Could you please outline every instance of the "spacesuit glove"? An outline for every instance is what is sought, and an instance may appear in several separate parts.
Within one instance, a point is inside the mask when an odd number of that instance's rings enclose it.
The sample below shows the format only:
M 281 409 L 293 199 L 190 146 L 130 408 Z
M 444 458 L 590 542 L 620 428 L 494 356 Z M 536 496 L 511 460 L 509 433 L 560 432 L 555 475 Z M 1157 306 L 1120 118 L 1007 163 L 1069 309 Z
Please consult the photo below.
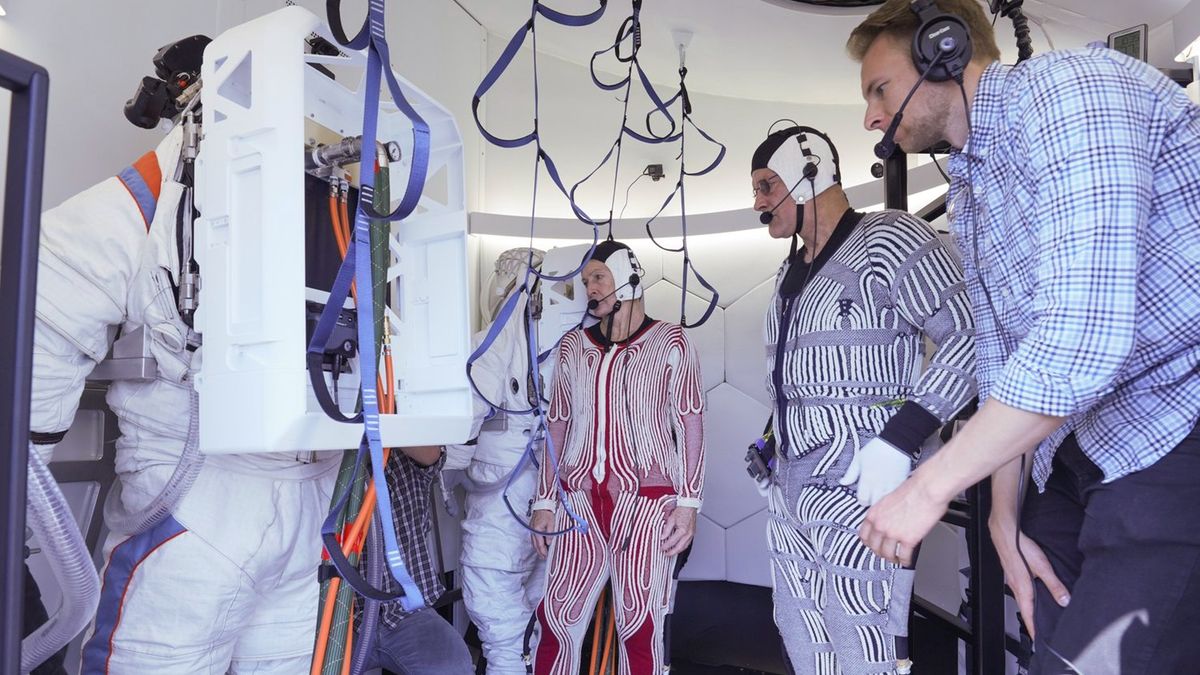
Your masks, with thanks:
M 862 506 L 871 506 L 898 487 L 908 476 L 912 468 L 912 460 L 908 455 L 886 441 L 876 437 L 865 444 L 857 451 L 845 475 L 839 482 L 842 486 L 848 486 L 857 482 L 857 499 Z

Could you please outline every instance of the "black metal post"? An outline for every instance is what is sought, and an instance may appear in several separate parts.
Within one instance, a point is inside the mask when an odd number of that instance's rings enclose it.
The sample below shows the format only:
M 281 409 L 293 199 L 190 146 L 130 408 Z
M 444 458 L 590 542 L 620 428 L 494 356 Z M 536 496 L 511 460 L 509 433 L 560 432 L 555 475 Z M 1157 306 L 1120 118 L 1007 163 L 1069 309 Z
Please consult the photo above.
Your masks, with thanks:
M 24 542 L 34 316 L 49 80 L 46 69 L 0 50 L 0 86 L 11 91 L 11 108 L 2 230 L 0 234 L 0 327 L 0 364 L 7 365 L 8 375 L 0 381 L 0 531 L 0 673 L 19 673 L 22 633 Z
M 1004 672 L 1006 647 L 1004 574 L 989 534 L 987 522 L 991 506 L 990 479 L 986 479 L 968 489 L 968 502 L 971 506 L 967 540 L 972 560 L 970 571 L 971 603 L 970 627 L 972 635 L 971 664 L 970 672 L 976 675 L 987 675 Z
M 884 170 L 885 200 L 885 208 L 891 209 L 908 210 L 908 181 L 907 154 L 898 149 L 888 159 L 883 160 Z

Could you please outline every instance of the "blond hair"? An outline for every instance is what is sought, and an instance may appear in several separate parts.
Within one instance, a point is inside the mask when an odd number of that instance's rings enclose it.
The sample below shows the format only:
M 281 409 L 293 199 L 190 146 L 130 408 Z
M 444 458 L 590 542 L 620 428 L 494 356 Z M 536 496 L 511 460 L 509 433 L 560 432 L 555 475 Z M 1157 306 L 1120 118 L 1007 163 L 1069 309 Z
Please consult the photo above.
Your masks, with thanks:
M 911 9 L 911 0 L 888 0 L 853 30 L 846 44 L 847 50 L 854 60 L 861 62 L 870 47 L 880 35 L 887 35 L 909 44 L 920 25 L 920 19 Z M 1001 58 L 990 21 L 977 0 L 933 0 L 938 9 L 961 19 L 966 25 L 970 34 L 973 51 L 972 61 L 983 66 Z

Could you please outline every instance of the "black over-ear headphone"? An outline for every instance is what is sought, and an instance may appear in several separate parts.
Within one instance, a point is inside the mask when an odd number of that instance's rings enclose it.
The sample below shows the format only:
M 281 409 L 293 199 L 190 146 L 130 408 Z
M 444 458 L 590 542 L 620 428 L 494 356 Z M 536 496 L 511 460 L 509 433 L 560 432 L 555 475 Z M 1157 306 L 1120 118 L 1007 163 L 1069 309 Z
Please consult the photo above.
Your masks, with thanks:
M 840 158 L 836 147 L 828 135 L 811 127 L 796 125 L 799 130 L 798 141 L 802 152 L 809 161 L 803 171 L 804 178 L 810 180 L 815 179 L 818 169 L 820 158 L 813 160 L 813 155 L 807 145 L 807 134 L 812 134 L 824 140 L 829 147 L 832 154 L 834 165 L 833 181 L 841 184 L 840 163 Z
M 932 82 L 940 82 L 952 79 L 959 80 L 972 57 L 973 51 L 969 31 L 965 22 L 957 16 L 940 10 L 933 0 L 914 0 L 909 8 L 919 17 L 920 25 L 913 34 L 912 57 L 918 72 L 924 72 L 936 58 L 939 62 L 930 69 L 926 79 Z

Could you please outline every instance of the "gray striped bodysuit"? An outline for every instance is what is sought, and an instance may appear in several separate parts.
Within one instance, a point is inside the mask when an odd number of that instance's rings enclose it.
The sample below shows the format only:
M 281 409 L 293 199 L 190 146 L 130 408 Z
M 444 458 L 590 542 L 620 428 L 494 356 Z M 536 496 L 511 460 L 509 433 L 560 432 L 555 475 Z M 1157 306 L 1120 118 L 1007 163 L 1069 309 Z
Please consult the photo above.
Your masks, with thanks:
M 959 263 L 927 223 L 904 212 L 887 211 L 865 214 L 847 210 L 827 244 L 810 266 L 799 254 L 781 266 L 765 321 L 769 392 L 774 403 L 774 425 L 780 455 L 770 490 L 768 540 L 771 551 L 775 617 L 797 674 L 852 675 L 896 672 L 895 638 L 906 636 L 913 573 L 877 557 L 859 540 L 857 532 L 867 509 L 856 501 L 854 486 L 839 486 L 856 450 L 877 435 L 916 457 L 921 441 L 958 413 L 975 395 L 973 329 Z M 926 339 L 935 347 L 927 366 L 923 368 Z

